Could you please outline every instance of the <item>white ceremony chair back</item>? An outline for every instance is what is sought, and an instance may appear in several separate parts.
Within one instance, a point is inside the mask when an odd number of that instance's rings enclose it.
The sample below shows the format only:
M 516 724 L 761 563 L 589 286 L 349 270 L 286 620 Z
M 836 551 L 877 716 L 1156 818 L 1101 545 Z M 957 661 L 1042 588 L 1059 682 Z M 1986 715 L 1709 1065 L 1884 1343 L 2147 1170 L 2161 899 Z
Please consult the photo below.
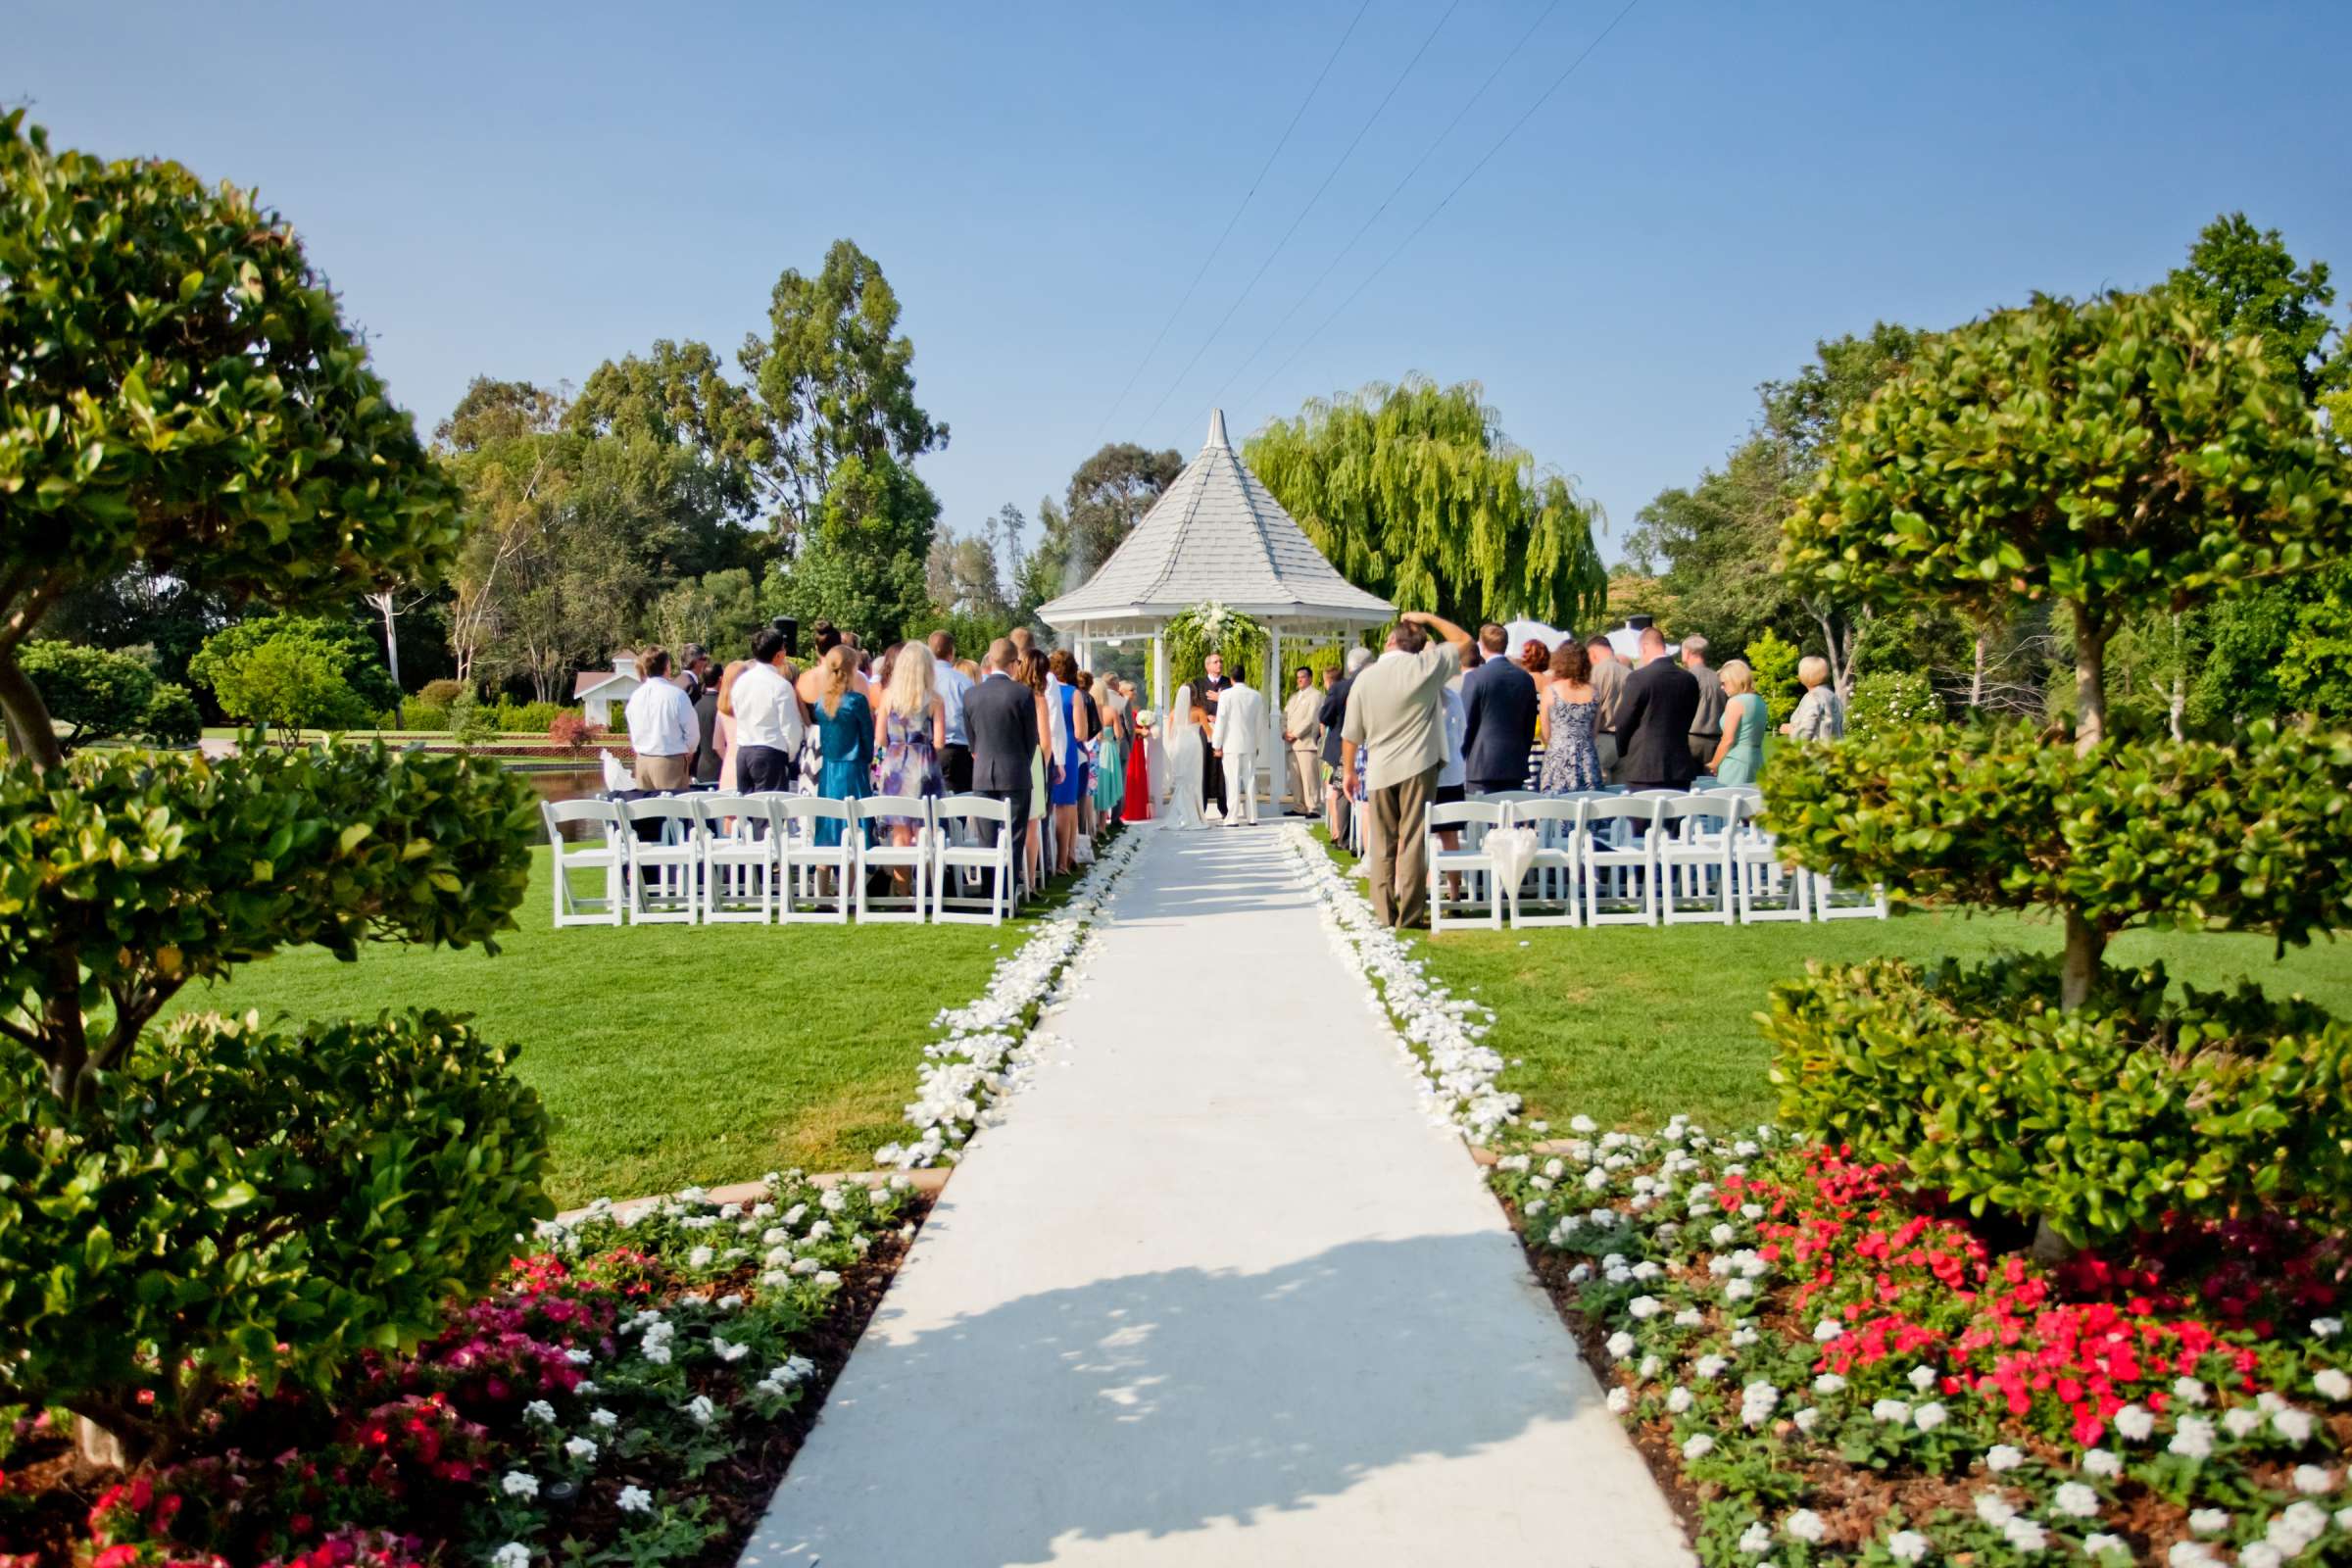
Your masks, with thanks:
M 1784 864 L 1774 836 L 1763 831 L 1757 821 L 1762 809 L 1761 796 L 1736 795 L 1740 807 L 1731 851 L 1739 916 L 1742 924 L 1809 920 L 1808 896 L 1810 876 Z
M 1575 926 L 1582 923 L 1578 862 L 1585 798 L 1526 794 L 1507 805 L 1508 825 L 1533 829 L 1538 835 L 1538 849 L 1524 880 L 1510 895 L 1510 924 L 1515 927 Z
M 871 843 L 860 833 L 859 868 L 856 881 L 855 909 L 858 920 L 922 922 L 929 912 L 930 872 L 933 868 L 935 830 L 931 799 L 918 796 L 868 796 L 855 803 L 860 821 L 871 825 Z M 909 893 L 868 896 L 866 872 L 874 869 L 907 870 Z M 914 842 L 903 847 L 888 841 L 889 826 L 878 819 L 885 817 L 915 818 Z
M 1581 832 L 1578 836 L 1580 875 L 1584 885 L 1587 924 L 1658 924 L 1659 916 L 1655 854 L 1656 823 L 1661 802 L 1656 796 L 1623 796 L 1585 801 Z
M 1875 884 L 1866 890 L 1838 885 L 1832 873 L 1812 873 L 1810 894 L 1815 920 L 1865 918 L 1886 919 L 1889 917 L 1889 904 L 1884 886 Z
M 559 928 L 579 925 L 619 925 L 623 919 L 624 821 L 616 805 L 600 799 L 542 803 L 542 814 L 551 847 L 553 878 L 553 925 Z M 599 896 L 580 896 L 571 884 L 573 872 L 602 874 L 604 892 Z M 580 839 L 567 841 L 564 828 L 578 823 L 590 829 Z
M 623 836 L 628 855 L 630 923 L 695 923 L 700 917 L 700 883 L 705 853 L 697 802 L 685 795 L 670 795 L 621 803 L 628 830 Z M 648 823 L 660 824 L 661 842 L 648 844 L 637 829 Z
M 1012 803 L 964 793 L 938 801 L 934 814 L 935 825 L 932 916 L 936 923 L 1001 924 L 1016 908 Z M 976 896 L 972 889 L 984 886 L 986 897 Z M 983 831 L 982 824 L 993 824 L 993 832 Z
M 692 797 L 700 816 L 704 839 L 703 916 L 705 923 L 768 923 L 773 919 L 777 863 L 776 847 L 766 807 L 760 799 L 732 792 L 705 792 Z
M 1505 808 L 1485 799 L 1427 806 L 1424 824 L 1427 895 L 1431 934 L 1472 923 L 1499 930 L 1502 903 L 1494 862 L 1484 844 L 1486 833 L 1503 824 Z M 1446 830 L 1456 831 L 1461 844 L 1454 850 L 1445 850 L 1437 835 Z M 1456 901 L 1446 898 L 1446 878 L 1458 878 L 1464 895 Z M 1474 921 L 1465 912 L 1483 905 L 1486 914 Z
M 1735 923 L 1731 841 L 1740 808 L 1729 795 L 1687 795 L 1659 802 L 1655 845 L 1659 903 L 1664 923 Z
M 776 793 L 752 797 L 765 803 L 777 858 L 776 886 L 777 917 L 784 922 L 847 923 L 851 916 L 854 883 L 858 877 L 857 839 L 858 832 L 857 815 L 848 801 L 812 796 Z M 828 846 L 817 843 L 817 827 L 829 822 L 840 826 L 839 842 Z

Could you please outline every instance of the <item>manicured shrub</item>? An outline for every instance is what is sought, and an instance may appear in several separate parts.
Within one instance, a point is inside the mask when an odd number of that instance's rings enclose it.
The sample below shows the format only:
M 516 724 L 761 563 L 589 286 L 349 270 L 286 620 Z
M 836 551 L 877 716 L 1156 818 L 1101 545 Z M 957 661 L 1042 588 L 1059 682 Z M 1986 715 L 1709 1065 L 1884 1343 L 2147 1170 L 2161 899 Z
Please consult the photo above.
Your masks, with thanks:
M 61 641 L 38 640 L 27 643 L 19 655 L 19 664 L 35 685 L 54 722 L 73 726 L 72 745 L 78 746 L 138 733 L 157 685 L 148 663 L 130 655 Z
M 282 1377 L 315 1386 L 360 1349 L 404 1350 L 433 1329 L 447 1298 L 488 1287 L 512 1255 L 518 1234 L 553 1211 L 541 1189 L 548 1121 L 535 1094 L 511 1076 L 511 1054 L 441 1013 L 412 1013 L 289 1030 L 199 1014 L 177 1020 L 136 1063 L 71 1106 L 54 1095 L 28 1054 L 0 1055 L 8 1126 L 0 1151 L 0 1330 L 13 1353 L 0 1361 L 0 1403 L 64 1404 L 148 1451 L 176 1438 L 224 1384 L 254 1383 L 267 1395 Z
M 1924 670 L 1878 671 L 1858 678 L 1848 710 L 1847 740 L 1866 741 L 1880 736 L 1908 734 L 1943 719 L 1943 705 Z
M 156 682 L 139 724 L 139 731 L 150 744 L 167 747 L 193 746 L 201 737 L 202 715 L 192 696 L 185 687 L 170 682 Z
M 306 727 L 349 729 L 365 723 L 366 710 L 341 673 L 332 651 L 323 644 L 292 631 L 217 652 L 210 640 L 190 663 L 191 674 L 211 687 L 221 711 L 233 720 L 276 731 L 280 740 L 290 745 Z
M 536 702 L 517 704 L 502 701 L 489 710 L 500 732 L 538 735 L 547 733 L 550 725 L 565 710 L 563 706 L 552 702 Z
M 451 710 L 447 708 L 418 697 L 403 700 L 399 715 L 399 728 L 406 731 L 430 732 L 447 731 L 451 721 Z
M 2307 1200 L 2337 1209 L 2352 1200 L 2352 1028 L 2305 1002 L 2273 1003 L 2255 986 L 2169 998 L 2163 968 L 2105 972 L 2090 1004 L 2070 1011 L 2059 1007 L 2059 968 L 2053 959 L 2021 956 L 1968 969 L 1950 963 L 1927 973 L 1891 959 L 1810 973 L 1775 987 L 1766 1019 L 1784 1118 L 1812 1128 L 1865 1161 L 1900 1166 L 1921 1186 L 1971 1207 L 2035 1216 L 2076 1247 L 2152 1231 L 2170 1217 L 2219 1219 Z
M 577 710 L 566 710 L 557 714 L 548 727 L 548 737 L 553 743 L 580 753 L 592 745 L 599 731 Z
M 441 678 L 425 682 L 416 695 L 416 700 L 428 705 L 446 710 L 455 704 L 460 696 L 472 690 L 469 683 L 450 678 Z

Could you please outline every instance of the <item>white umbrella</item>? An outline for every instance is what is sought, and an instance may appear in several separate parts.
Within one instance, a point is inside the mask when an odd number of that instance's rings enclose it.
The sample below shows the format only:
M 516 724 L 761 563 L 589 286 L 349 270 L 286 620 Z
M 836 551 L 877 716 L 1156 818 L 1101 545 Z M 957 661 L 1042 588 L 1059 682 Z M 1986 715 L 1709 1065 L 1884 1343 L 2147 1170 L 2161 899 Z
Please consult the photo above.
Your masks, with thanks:
M 1506 656 L 1515 660 L 1520 649 L 1531 639 L 1540 640 L 1547 650 L 1553 648 L 1568 635 L 1542 622 L 1529 619 L 1515 619 L 1505 623 L 1506 641 Z

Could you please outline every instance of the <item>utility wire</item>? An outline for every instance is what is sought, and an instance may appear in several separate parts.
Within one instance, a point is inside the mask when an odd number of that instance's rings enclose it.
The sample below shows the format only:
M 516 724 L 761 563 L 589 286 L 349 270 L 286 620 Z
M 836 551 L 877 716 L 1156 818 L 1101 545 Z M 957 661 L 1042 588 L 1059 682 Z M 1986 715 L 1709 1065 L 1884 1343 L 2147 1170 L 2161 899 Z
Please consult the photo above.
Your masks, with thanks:
M 1511 126 L 1502 133 L 1428 215 L 1341 302 L 1339 306 L 1301 341 L 1250 395 L 1253 404 L 1308 346 L 1417 238 L 1498 151 L 1540 111 L 1642 1 L 1628 0 L 1627 4 Z
M 1263 353 L 1342 262 L 1357 245 L 1434 155 L 1558 7 L 1559 0 L 1552 0 L 1476 89 L 1358 228 L 1237 368 L 1212 401 L 1221 403 L 1246 370 Z
M 1188 287 L 1113 403 L 1108 406 L 1090 442 L 1097 442 L 1193 296 L 1258 187 L 1279 157 L 1372 1 L 1363 0 L 1248 191 L 1238 204 Z
M 1420 61 L 1461 2 L 1452 0 L 1365 121 L 1277 243 L 1152 409 L 1138 423 L 1139 430 L 1149 430 L 1152 420 L 1172 397 L 1282 252 Z

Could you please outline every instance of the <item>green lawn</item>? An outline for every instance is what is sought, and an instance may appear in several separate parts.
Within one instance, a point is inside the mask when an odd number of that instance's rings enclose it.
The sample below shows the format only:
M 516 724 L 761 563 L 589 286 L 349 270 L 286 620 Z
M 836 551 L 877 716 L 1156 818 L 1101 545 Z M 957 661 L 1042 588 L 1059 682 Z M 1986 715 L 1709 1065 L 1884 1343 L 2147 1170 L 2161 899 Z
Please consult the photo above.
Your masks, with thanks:
M 1605 1125 L 1651 1129 L 1679 1110 L 1714 1126 L 1763 1120 L 1774 1111 L 1766 1049 L 1752 1020 L 1773 981 L 1801 972 L 1807 958 L 1840 962 L 1890 955 L 1928 963 L 1949 956 L 1969 960 L 1999 951 L 2055 951 L 2059 934 L 2048 922 L 2019 914 L 1914 911 L 1888 919 L 1746 926 L 1556 928 L 1417 934 L 1415 942 L 1436 979 L 1498 1011 L 1490 1040 L 1510 1063 L 1501 1085 L 1524 1096 L 1530 1115 L 1560 1120 L 1582 1111 Z M 2352 943 L 2319 941 L 2275 962 L 2270 938 L 2236 934 L 2130 932 L 2109 949 L 2111 962 L 2134 965 L 2161 958 L 2174 978 L 2210 986 L 2251 977 L 2276 994 L 2299 993 L 2339 1013 L 2352 1015 Z
M 348 964 L 315 948 L 283 953 L 182 994 L 178 1009 L 259 1009 L 307 1019 L 423 1004 L 472 1013 L 488 1033 L 522 1045 L 519 1068 L 557 1116 L 555 1197 L 561 1205 L 746 1179 L 791 1164 L 816 1170 L 866 1168 L 876 1148 L 900 1136 L 935 1013 L 978 995 L 996 962 L 1027 937 L 1027 920 L 999 927 L 922 924 L 551 928 L 548 851 L 539 849 L 531 890 L 499 954 L 375 946 Z

